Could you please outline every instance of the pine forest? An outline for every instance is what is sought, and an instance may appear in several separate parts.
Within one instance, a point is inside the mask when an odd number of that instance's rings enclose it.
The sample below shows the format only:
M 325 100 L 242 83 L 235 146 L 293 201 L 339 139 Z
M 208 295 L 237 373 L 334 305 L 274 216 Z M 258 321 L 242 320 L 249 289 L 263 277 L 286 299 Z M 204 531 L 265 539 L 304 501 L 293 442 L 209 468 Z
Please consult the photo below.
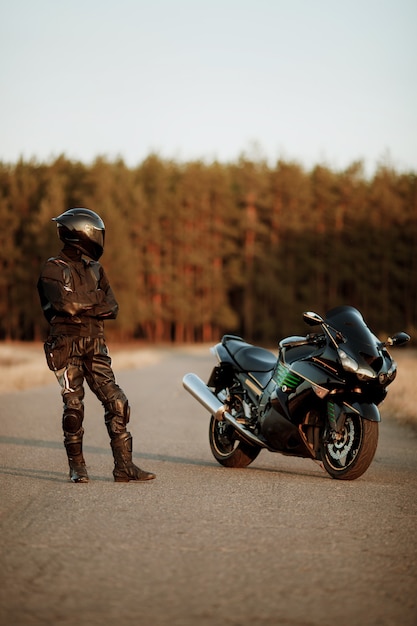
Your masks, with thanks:
M 21 160 L 14 164 L 0 163 L 0 340 L 43 340 L 48 329 L 40 308 L 36 285 L 43 262 L 61 249 L 53 218 L 71 207 L 87 207 L 100 214 L 106 225 L 106 245 L 102 261 L 120 306 L 118 320 L 106 324 L 106 335 L 119 341 L 140 340 L 150 342 L 217 342 L 225 332 L 239 335 L 248 340 L 273 347 L 283 336 L 309 332 L 302 319 L 302 311 L 313 310 L 323 315 L 328 309 L 345 303 L 359 308 L 374 333 L 385 336 L 403 329 L 413 335 L 417 327 L 417 180 L 415 172 L 398 172 L 392 166 L 380 165 L 372 176 L 365 176 L 361 161 L 340 172 L 321 164 L 308 171 L 295 162 L 278 161 L 274 166 L 242 156 L 235 163 L 177 162 L 152 154 L 133 169 L 120 160 L 111 161 L 100 156 L 89 166 L 61 156 L 48 163 Z

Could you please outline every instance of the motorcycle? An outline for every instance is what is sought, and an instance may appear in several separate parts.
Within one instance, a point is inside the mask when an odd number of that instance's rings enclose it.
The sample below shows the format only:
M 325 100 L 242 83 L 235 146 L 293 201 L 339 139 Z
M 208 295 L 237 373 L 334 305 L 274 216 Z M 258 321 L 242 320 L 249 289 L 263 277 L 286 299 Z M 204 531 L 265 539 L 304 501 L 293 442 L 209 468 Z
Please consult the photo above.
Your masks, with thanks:
M 352 306 L 340 306 L 329 311 L 324 318 L 313 312 L 305 312 L 302 317 L 308 326 L 320 326 L 318 332 L 284 338 L 279 342 L 278 357 L 266 349 L 252 345 L 239 336 L 225 335 L 219 343 L 211 349 L 218 360 L 206 385 L 195 373 L 186 374 L 183 379 L 183 387 L 210 412 L 209 441 L 212 454 L 222 466 L 234 468 L 244 468 L 256 459 L 262 449 L 316 461 L 333 479 L 356 480 L 369 468 L 377 449 L 380 415 L 378 407 L 386 396 L 388 387 L 396 377 L 397 366 L 386 347 L 404 345 L 411 337 L 402 331 L 383 343 L 369 329 L 359 311 Z

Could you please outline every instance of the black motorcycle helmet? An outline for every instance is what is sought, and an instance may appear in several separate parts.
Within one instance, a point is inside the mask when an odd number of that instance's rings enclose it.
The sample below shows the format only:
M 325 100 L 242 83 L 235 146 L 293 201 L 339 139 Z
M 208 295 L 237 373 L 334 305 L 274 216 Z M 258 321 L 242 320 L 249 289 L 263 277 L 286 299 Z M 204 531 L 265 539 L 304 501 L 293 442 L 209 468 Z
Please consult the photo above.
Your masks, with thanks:
M 58 235 L 63 243 L 78 249 L 84 254 L 97 261 L 103 255 L 105 235 L 105 226 L 103 221 L 98 214 L 93 211 L 86 208 L 71 208 L 52 220 L 57 222 Z

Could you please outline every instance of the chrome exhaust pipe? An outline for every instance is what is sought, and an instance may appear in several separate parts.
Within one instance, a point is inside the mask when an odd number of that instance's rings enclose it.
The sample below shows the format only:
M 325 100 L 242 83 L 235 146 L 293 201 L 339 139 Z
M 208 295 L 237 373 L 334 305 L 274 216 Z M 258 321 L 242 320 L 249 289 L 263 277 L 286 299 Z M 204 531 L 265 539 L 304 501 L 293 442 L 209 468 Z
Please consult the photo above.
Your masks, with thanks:
M 219 420 L 225 420 L 233 426 L 245 440 L 255 445 L 266 448 L 268 446 L 255 435 L 241 424 L 227 411 L 225 406 L 198 376 L 190 372 L 183 377 L 183 386 L 203 407 Z
M 192 373 L 184 375 L 183 382 L 184 388 L 208 410 L 211 414 L 215 415 L 218 411 L 224 407 L 223 403 L 216 397 L 202 380 L 196 375 Z

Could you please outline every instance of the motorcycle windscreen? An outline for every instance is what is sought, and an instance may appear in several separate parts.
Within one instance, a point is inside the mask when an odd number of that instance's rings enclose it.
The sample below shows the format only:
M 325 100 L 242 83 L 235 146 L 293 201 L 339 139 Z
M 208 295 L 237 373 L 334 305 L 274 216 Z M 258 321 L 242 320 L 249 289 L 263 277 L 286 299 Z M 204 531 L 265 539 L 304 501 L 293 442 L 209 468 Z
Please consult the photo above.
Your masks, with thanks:
M 361 314 L 356 308 L 349 306 L 340 306 L 329 311 L 326 316 L 326 322 L 341 333 L 347 342 L 341 345 L 348 348 L 349 352 L 353 355 L 362 357 L 366 363 L 370 364 L 375 359 L 382 358 L 378 344 L 378 340 L 366 324 Z

